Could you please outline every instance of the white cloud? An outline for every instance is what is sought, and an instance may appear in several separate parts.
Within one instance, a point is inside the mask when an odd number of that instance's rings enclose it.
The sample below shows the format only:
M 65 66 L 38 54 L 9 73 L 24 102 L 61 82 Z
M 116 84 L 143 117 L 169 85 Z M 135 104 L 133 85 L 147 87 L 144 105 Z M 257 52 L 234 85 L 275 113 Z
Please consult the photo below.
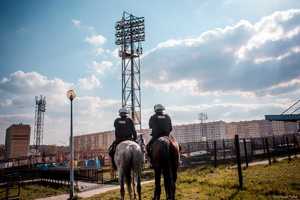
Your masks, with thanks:
M 120 59 L 119 54 L 119 48 L 117 48 L 115 49 L 111 52 L 113 57 L 117 59 Z
M 98 48 L 95 50 L 96 56 L 97 56 L 101 55 L 106 51 L 102 48 Z
M 84 78 L 79 79 L 78 83 L 80 88 L 81 88 L 85 90 L 91 90 L 101 86 L 101 84 L 97 77 L 94 75 L 89 76 Z
M 72 19 L 72 23 L 75 27 L 79 28 L 81 25 L 81 24 L 80 20 Z
M 102 45 L 106 42 L 106 38 L 103 36 L 99 34 L 98 35 L 94 35 L 87 37 L 86 37 L 85 41 L 90 44 L 96 46 L 98 46 Z
M 93 61 L 92 64 L 92 66 L 91 66 L 93 70 L 99 74 L 102 74 L 107 70 L 111 69 L 112 65 L 113 66 L 112 62 L 108 61 L 101 61 L 100 63 L 96 61 Z
M 206 31 L 197 37 L 182 39 L 173 39 L 160 43 L 153 49 L 149 51 L 143 56 L 144 76 L 147 80 L 148 85 L 168 91 L 172 88 L 177 88 L 176 84 L 186 80 L 194 82 L 185 86 L 194 94 L 194 91 L 207 92 L 222 91 L 254 92 L 261 93 L 261 91 L 274 85 L 294 79 L 300 75 L 300 69 L 298 65 L 300 61 L 299 51 L 300 37 L 300 10 L 288 10 L 286 11 L 276 12 L 269 16 L 265 17 L 253 24 L 245 20 L 241 21 L 235 25 Z
M 154 88 L 157 90 L 165 92 L 175 92 L 182 91 L 182 95 L 183 93 L 187 93 L 190 95 L 195 95 L 199 94 L 199 91 L 197 89 L 197 81 L 193 80 L 181 80 L 172 82 L 164 83 L 163 84 L 154 82 L 147 80 L 149 81 L 145 81 L 144 86 L 147 88 Z
M 66 96 L 66 91 L 76 85 L 82 86 L 75 89 L 77 97 L 74 101 L 74 134 L 92 132 L 102 130 L 108 130 L 112 129 L 113 123 L 113 118 L 117 115 L 114 113 L 118 108 L 119 101 L 112 99 L 105 99 L 94 96 L 84 96 L 82 90 L 89 89 L 93 87 L 100 87 L 100 82 L 93 74 L 89 77 L 81 79 L 76 84 L 67 82 L 58 78 L 49 78 L 36 72 L 28 72 L 18 71 L 11 74 L 7 77 L 1 77 L 0 82 L 0 144 L 4 144 L 4 137 L 5 129 L 14 123 L 21 123 L 30 124 L 33 132 L 34 126 L 34 110 L 35 96 L 43 95 L 46 96 L 46 107 L 44 131 L 44 143 L 51 144 L 58 143 L 58 140 L 67 142 L 69 135 L 69 102 Z
M 38 93 L 41 92 L 51 94 L 59 94 L 65 92 L 68 88 L 72 87 L 72 83 L 65 82 L 61 79 L 57 78 L 52 79 L 48 79 L 47 77 L 40 74 L 36 72 L 28 72 L 28 73 L 21 71 L 17 71 L 9 75 L 9 77 L 4 77 L 0 82 L 0 93 L 1 91 L 14 94 L 15 93 L 26 95 L 29 93 L 34 93 L 34 92 Z

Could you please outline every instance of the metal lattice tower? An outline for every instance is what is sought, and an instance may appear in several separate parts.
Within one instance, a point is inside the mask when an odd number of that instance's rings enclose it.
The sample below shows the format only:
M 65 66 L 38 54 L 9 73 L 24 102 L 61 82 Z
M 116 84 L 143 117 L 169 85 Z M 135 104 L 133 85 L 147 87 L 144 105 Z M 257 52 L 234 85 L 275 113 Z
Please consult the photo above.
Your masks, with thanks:
M 201 126 L 201 133 L 200 133 L 202 138 L 205 137 L 206 137 L 207 140 L 207 132 L 205 136 L 204 131 L 204 124 L 208 118 L 207 113 L 202 113 L 204 112 L 198 114 L 198 119 L 200 120 Z
M 35 108 L 35 118 L 34 135 L 34 143 L 36 151 L 38 151 L 41 144 L 42 144 L 43 140 L 43 134 L 44 118 L 44 114 L 46 110 L 46 100 L 45 96 L 40 95 L 40 99 L 37 95 L 35 98 L 36 105 Z
M 140 56 L 143 50 L 141 44 L 141 42 L 145 41 L 145 34 L 144 17 L 137 17 L 133 15 L 123 11 L 122 19 L 116 23 L 115 27 L 116 31 L 116 39 L 115 44 L 120 46 L 119 55 L 122 59 L 122 107 L 129 108 L 131 117 L 135 124 L 141 128 L 141 98 L 140 75 Z

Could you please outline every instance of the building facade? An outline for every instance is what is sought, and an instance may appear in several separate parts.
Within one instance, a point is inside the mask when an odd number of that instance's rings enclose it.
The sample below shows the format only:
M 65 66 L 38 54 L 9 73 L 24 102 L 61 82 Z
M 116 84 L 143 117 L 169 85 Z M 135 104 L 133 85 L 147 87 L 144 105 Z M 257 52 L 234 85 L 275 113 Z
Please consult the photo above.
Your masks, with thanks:
M 74 139 L 74 151 L 75 159 L 79 160 L 88 159 L 92 159 L 100 156 L 104 156 L 107 154 L 107 150 L 111 144 L 114 140 L 115 136 L 113 131 L 104 131 L 106 132 L 101 132 L 83 135 L 75 136 Z
M 75 136 L 74 139 L 74 155 L 76 160 L 94 159 L 97 157 L 103 157 L 107 160 L 109 159 L 108 154 L 108 150 L 110 146 L 115 139 L 115 136 L 114 131 L 103 131 L 105 132 L 100 132 L 82 135 Z M 141 129 L 143 130 L 138 130 L 138 135 L 143 135 L 144 144 L 148 143 L 150 139 L 150 135 L 151 131 L 150 129 Z
M 25 157 L 28 156 L 29 151 L 30 139 L 30 125 L 20 124 L 13 124 L 6 130 L 5 147 L 5 149 L 6 159 L 15 158 Z
M 204 123 L 203 124 L 197 123 L 193 123 L 195 124 L 189 124 L 179 125 L 173 126 L 173 129 L 171 133 L 176 139 L 179 143 L 198 142 L 203 141 L 203 137 L 206 137 L 206 127 Z
M 231 139 L 235 137 L 233 136 L 237 134 L 242 138 L 264 137 L 275 135 L 290 134 L 296 133 L 298 129 L 298 127 L 297 122 L 270 121 L 266 120 L 254 120 L 250 121 L 246 121 L 234 122 L 226 123 L 226 138 Z
M 179 143 L 199 142 L 209 140 L 216 140 L 224 138 L 226 133 L 226 123 L 223 121 L 215 121 L 217 122 L 200 123 L 177 125 L 173 126 L 173 130 L 171 133 L 176 139 Z
M 179 143 L 199 142 L 208 140 L 231 139 L 237 134 L 242 138 L 264 137 L 274 135 L 294 133 L 297 131 L 297 123 L 289 122 L 290 123 L 278 122 L 272 122 L 264 120 L 254 120 L 250 121 L 244 121 L 227 123 L 223 121 L 210 122 L 206 123 L 198 123 L 179 125 L 174 125 L 171 133 Z M 75 153 L 75 159 L 79 160 L 88 159 L 92 159 L 98 156 L 103 156 L 108 159 L 107 150 L 115 138 L 114 131 L 107 131 L 77 136 L 74 137 Z M 143 129 L 138 131 L 139 136 L 142 133 L 145 145 L 151 139 L 151 129 Z

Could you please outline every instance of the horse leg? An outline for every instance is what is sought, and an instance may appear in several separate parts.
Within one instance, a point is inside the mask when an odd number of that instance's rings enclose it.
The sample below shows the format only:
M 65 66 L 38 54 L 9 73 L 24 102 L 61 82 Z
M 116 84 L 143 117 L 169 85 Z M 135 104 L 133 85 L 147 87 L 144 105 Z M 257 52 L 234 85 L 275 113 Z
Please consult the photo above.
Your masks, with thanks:
M 165 190 L 166 198 L 168 200 L 170 200 L 170 192 L 171 194 L 170 189 L 170 175 L 169 170 L 167 167 L 163 169 L 164 186 Z
M 131 200 L 132 200 L 132 192 L 131 183 L 132 185 L 131 178 L 131 171 L 127 171 L 126 174 L 126 180 L 125 178 L 126 182 L 127 189 L 130 199 Z
M 125 199 L 125 195 L 124 182 L 124 175 L 122 171 L 123 170 L 119 170 L 118 176 L 119 178 L 120 192 L 121 196 L 121 200 L 124 200 Z
M 166 195 L 166 199 L 169 200 L 175 200 L 175 196 L 174 192 L 175 192 L 174 188 L 175 186 L 173 176 L 172 167 L 168 167 L 163 170 L 164 180 L 165 189 Z
M 173 171 L 173 183 L 172 181 L 173 187 L 172 186 L 173 189 L 172 194 L 174 195 L 174 199 L 175 199 L 176 189 L 177 173 L 177 169 L 175 166 L 172 171 Z
M 160 200 L 161 188 L 160 177 L 161 179 L 161 169 L 156 168 L 155 171 L 155 187 L 154 196 L 153 200 Z
M 136 195 L 135 182 L 135 177 L 134 179 L 135 175 L 134 171 L 132 171 L 132 186 L 133 190 L 134 200 L 136 200 Z
M 138 195 L 138 199 L 141 200 L 142 199 L 141 196 L 141 173 L 139 170 L 136 174 L 137 189 Z

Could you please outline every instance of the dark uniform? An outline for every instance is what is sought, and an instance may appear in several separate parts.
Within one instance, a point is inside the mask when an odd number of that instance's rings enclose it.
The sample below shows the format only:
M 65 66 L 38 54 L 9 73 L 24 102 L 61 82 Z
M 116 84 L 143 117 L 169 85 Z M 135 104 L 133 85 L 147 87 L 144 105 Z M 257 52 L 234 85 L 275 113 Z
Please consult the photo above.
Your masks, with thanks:
M 109 149 L 109 154 L 112 160 L 113 165 L 115 168 L 114 157 L 114 156 L 117 145 L 123 141 L 128 140 L 132 140 L 136 141 L 137 137 L 137 135 L 134 124 L 132 120 L 126 116 L 122 116 L 122 117 L 117 118 L 114 123 L 115 131 L 115 140 L 112 144 Z
M 149 121 L 149 128 L 152 129 L 152 134 L 151 132 L 152 137 L 147 146 L 147 151 L 149 158 L 151 154 L 151 146 L 154 141 L 158 138 L 164 136 L 169 136 L 171 131 L 172 131 L 172 125 L 170 117 L 166 114 L 161 113 L 163 112 L 159 112 L 157 113 L 156 113 L 152 116 L 151 117 Z

